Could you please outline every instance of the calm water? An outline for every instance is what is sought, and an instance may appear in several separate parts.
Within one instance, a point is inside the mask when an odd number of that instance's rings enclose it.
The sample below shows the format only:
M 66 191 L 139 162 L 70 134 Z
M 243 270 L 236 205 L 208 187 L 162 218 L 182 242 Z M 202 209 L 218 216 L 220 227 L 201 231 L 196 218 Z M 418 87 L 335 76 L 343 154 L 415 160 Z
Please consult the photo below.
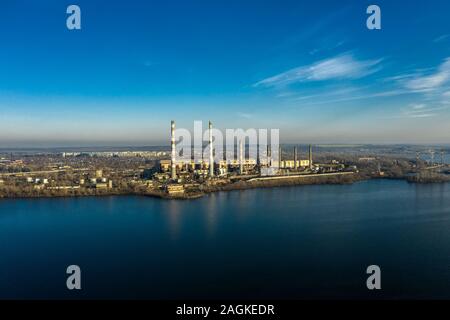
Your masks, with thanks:
M 373 298 L 450 298 L 450 184 L 416 185 L 400 181 L 377 180 L 342 186 L 337 185 L 305 186 L 217 193 L 198 200 L 172 201 L 141 197 L 121 197 L 62 199 L 0 200 L 0 298 L 271 298 Z M 382 271 L 382 290 L 377 292 L 368 291 L 365 286 L 367 265 L 378 264 Z M 66 290 L 66 266 L 78 264 L 82 270 L 82 291 L 76 292 Z

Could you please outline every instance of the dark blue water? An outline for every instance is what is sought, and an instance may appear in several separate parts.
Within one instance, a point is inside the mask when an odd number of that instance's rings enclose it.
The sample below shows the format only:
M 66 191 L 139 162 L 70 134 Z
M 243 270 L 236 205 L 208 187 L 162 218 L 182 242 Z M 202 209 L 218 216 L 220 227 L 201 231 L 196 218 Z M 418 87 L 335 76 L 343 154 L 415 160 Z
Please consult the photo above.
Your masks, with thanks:
M 142 197 L 126 197 L 0 200 L 0 298 L 177 298 L 181 299 L 206 298 L 450 298 L 450 184 L 415 185 L 400 181 L 374 180 L 350 185 L 303 186 L 216 193 L 201 199 L 185 201 L 171 201 Z M 82 291 L 66 290 L 66 267 L 72 264 L 80 265 L 82 272 Z M 374 292 L 366 289 L 366 267 L 372 264 L 380 265 L 382 290 Z

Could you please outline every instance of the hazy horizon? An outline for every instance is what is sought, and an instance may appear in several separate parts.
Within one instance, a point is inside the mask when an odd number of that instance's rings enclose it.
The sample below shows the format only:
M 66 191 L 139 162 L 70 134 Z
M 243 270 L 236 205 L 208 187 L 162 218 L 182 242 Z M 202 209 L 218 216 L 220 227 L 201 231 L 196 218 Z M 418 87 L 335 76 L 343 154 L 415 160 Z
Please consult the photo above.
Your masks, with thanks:
M 84 150 L 107 149 L 130 149 L 137 150 L 140 148 L 165 148 L 170 150 L 170 143 L 164 144 L 134 144 L 136 145 L 128 144 L 114 144 L 106 145 L 108 144 L 76 145 L 78 144 L 70 145 L 35 145 L 13 146 L 0 146 L 0 153 L 9 150 L 15 150 L 19 151 L 24 150 L 47 150 L 51 149 L 60 150 L 79 150 L 86 149 Z M 367 146 L 368 147 L 388 147 L 393 146 L 420 147 L 450 147 L 450 144 L 430 143 L 417 144 L 405 143 L 314 143 L 311 145 L 326 148 L 346 148 Z M 281 142 L 280 146 L 307 146 L 312 143 L 285 143 Z

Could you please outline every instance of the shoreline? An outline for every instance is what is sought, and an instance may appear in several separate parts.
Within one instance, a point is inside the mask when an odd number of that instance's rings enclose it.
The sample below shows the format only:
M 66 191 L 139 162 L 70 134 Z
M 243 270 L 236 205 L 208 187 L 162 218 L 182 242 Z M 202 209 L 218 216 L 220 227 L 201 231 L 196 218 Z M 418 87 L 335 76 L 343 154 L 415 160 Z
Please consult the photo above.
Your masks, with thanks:
M 200 190 L 181 194 L 169 194 L 163 191 L 123 191 L 117 190 L 105 191 L 95 194 L 61 194 L 45 195 L 35 194 L 11 196 L 0 195 L 0 201 L 3 199 L 36 199 L 93 197 L 126 196 L 138 196 L 158 198 L 166 200 L 193 200 L 198 199 L 214 192 L 256 189 L 311 185 L 344 185 L 351 184 L 362 181 L 366 181 L 374 179 L 399 180 L 403 180 L 408 183 L 419 184 L 445 183 L 450 181 L 445 180 L 433 181 L 412 181 L 406 177 L 381 177 L 365 176 L 351 172 L 339 175 L 331 174 L 324 174 L 295 176 L 291 177 L 287 176 L 280 176 L 256 178 L 245 180 L 236 181 L 232 183 L 224 185 L 204 185 Z

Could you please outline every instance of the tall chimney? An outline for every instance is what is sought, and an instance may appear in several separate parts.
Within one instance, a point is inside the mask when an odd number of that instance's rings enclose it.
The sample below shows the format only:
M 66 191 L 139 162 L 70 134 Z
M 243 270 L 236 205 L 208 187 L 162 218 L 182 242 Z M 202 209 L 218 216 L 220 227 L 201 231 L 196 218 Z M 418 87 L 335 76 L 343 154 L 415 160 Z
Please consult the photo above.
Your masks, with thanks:
M 295 146 L 294 149 L 294 169 L 296 170 L 298 169 L 297 162 L 297 146 Z
M 240 140 L 239 143 L 239 160 L 240 170 L 240 174 L 243 174 L 244 170 L 243 157 L 243 149 L 242 140 Z
M 312 153 L 312 145 L 309 145 L 309 166 L 311 170 L 313 166 Z
M 279 147 L 278 162 L 278 167 L 281 168 L 281 164 L 282 158 L 281 156 L 282 152 L 281 144 Z
M 270 147 L 271 146 L 267 145 L 267 167 L 270 167 L 271 165 L 271 156 L 270 152 L 271 153 Z
M 174 181 L 176 178 L 176 156 L 175 137 L 175 122 L 173 119 L 171 122 L 171 177 Z
M 257 149 L 256 158 L 256 163 L 259 168 L 261 164 L 260 153 L 259 155 L 260 145 L 258 140 L 258 143 L 256 145 Z
M 209 165 L 210 177 L 213 177 L 214 175 L 214 165 L 213 150 L 212 131 L 212 124 L 210 120 L 209 122 Z

